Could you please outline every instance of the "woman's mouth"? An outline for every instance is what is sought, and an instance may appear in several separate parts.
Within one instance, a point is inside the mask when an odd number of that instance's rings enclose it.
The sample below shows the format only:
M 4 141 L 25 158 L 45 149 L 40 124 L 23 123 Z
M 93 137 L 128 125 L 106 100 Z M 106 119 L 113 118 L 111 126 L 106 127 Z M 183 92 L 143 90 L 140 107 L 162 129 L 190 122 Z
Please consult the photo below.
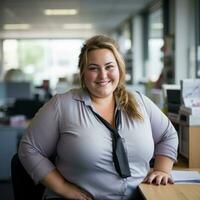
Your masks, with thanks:
M 112 81 L 108 80 L 104 80 L 106 81 L 97 81 L 96 84 L 102 87 L 103 87 L 110 83 Z

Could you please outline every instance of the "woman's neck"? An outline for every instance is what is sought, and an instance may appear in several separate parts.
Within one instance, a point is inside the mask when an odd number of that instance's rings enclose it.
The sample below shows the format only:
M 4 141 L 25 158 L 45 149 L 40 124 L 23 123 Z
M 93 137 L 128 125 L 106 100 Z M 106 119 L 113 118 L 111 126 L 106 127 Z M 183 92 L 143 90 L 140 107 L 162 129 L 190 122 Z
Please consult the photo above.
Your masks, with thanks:
M 105 107 L 109 107 L 115 105 L 115 102 L 114 95 L 110 96 L 112 95 L 109 96 L 104 98 L 94 97 L 96 96 L 91 96 L 91 100 L 93 105 L 99 107 L 103 108 Z
M 91 97 L 92 103 L 92 104 L 100 115 L 114 127 L 114 119 L 115 105 L 115 101 L 114 96 L 110 96 L 112 97 L 104 98 L 99 98 Z

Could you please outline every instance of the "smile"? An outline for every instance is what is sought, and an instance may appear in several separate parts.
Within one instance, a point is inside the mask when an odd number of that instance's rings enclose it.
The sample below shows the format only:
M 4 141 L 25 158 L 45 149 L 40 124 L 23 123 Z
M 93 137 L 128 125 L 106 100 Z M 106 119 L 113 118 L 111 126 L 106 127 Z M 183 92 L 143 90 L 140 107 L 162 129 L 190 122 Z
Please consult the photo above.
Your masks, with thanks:
M 108 81 L 97 81 L 96 84 L 102 87 L 105 86 L 111 82 L 111 80 L 106 80 Z

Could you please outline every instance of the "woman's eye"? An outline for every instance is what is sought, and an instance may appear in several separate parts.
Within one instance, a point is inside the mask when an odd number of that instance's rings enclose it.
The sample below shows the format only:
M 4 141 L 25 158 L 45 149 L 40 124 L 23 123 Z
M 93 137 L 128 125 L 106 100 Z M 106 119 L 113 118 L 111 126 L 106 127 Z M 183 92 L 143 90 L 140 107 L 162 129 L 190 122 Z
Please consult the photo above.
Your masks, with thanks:
M 111 65 L 107 65 L 109 66 L 106 66 L 106 70 L 110 70 L 114 68 L 115 67 Z
M 92 71 L 97 71 L 99 69 L 96 67 L 89 67 L 89 70 Z

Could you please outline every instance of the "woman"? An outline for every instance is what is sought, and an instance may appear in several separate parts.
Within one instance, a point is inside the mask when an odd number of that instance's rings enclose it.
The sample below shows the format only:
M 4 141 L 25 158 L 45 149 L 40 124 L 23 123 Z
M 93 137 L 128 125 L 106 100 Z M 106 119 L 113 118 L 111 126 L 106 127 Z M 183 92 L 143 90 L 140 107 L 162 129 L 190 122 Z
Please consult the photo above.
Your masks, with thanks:
M 132 94 L 126 91 L 124 84 L 125 76 L 125 64 L 117 48 L 116 44 L 110 37 L 99 35 L 88 40 L 82 48 L 79 58 L 80 77 L 82 85 L 82 89 L 72 90 L 64 94 L 53 97 L 36 115 L 28 129 L 28 132 L 21 141 L 19 152 L 20 158 L 24 166 L 36 183 L 41 182 L 47 187 L 44 196 L 45 199 L 68 199 L 89 200 L 94 199 L 99 200 L 138 199 L 137 194 L 137 186 L 143 181 L 147 183 L 165 184 L 173 182 L 170 176 L 170 172 L 177 155 L 177 134 L 173 126 L 167 118 L 148 98 L 141 94 L 136 92 Z M 118 156 L 118 140 L 122 143 L 119 151 L 123 150 L 123 164 Z M 155 159 L 154 169 L 149 173 L 149 162 L 153 156 Z M 55 152 L 56 158 L 54 164 L 48 158 Z M 122 168 L 124 163 L 126 163 L 125 174 Z

